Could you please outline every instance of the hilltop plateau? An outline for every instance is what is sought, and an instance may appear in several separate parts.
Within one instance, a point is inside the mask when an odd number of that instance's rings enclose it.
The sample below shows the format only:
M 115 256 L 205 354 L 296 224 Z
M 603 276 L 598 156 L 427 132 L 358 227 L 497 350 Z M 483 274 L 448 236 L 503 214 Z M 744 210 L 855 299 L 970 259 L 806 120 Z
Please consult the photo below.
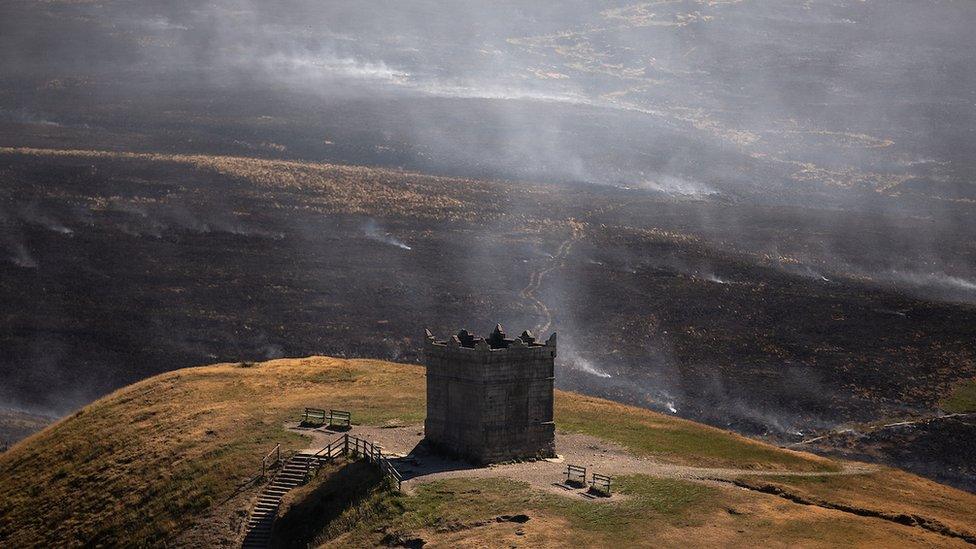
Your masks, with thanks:
M 521 547 L 576 543 L 666 546 L 717 544 L 792 546 L 796 544 L 946 547 L 976 542 L 972 511 L 976 497 L 891 468 L 828 459 L 782 449 L 693 422 L 574 393 L 558 392 L 556 399 L 557 445 L 562 454 L 616 476 L 617 492 L 608 501 L 592 500 L 550 486 L 561 480 L 562 463 L 517 463 L 482 469 L 460 465 L 454 470 L 407 472 L 402 495 L 388 486 L 362 462 L 342 459 L 323 469 L 306 487 L 292 492 L 276 533 L 279 545 L 357 546 L 423 542 L 432 547 L 504 541 Z M 383 439 L 392 453 L 422 430 L 424 379 L 421 367 L 377 361 L 312 357 L 251 364 L 225 364 L 171 371 L 114 392 L 16 445 L 0 457 L 0 542 L 14 546 L 45 545 L 77 546 L 112 545 L 232 546 L 240 543 L 246 516 L 261 486 L 261 458 L 278 442 L 287 454 L 316 444 L 329 433 L 295 430 L 303 406 L 340 407 L 354 412 L 353 433 Z M 327 509 L 317 522 L 304 520 L 310 508 Z

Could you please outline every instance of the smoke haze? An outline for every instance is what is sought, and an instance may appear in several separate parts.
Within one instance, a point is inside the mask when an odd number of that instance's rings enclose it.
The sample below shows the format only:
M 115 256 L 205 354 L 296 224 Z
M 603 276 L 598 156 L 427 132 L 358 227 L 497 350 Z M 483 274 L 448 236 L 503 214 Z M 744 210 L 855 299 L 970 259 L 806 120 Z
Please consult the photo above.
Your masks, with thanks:
M 757 434 L 791 436 L 859 415 L 861 383 L 878 389 L 878 410 L 919 410 L 935 401 L 904 403 L 914 377 L 899 360 L 909 344 L 934 350 L 945 342 L 914 335 L 919 326 L 962 340 L 976 297 L 976 32 L 976 3 L 947 0 L 663 1 L 287 1 L 39 2 L 15 0 L 0 5 L 0 146 L 138 152 L 161 154 L 155 166 L 84 157 L 24 168 L 5 155 L 0 210 L 0 284 L 9 314 L 0 403 L 60 414 L 142 375 L 208 360 L 256 359 L 315 352 L 414 360 L 419 328 L 541 327 L 560 333 L 560 384 Z M 326 183 L 290 162 L 235 170 L 230 162 L 195 171 L 166 155 L 213 155 L 394 168 L 384 175 L 362 172 L 368 192 L 330 171 Z M 943 390 L 972 355 L 951 341 L 937 376 L 917 382 Z M 102 354 L 75 363 L 73 354 L 88 346 Z M 411 172 L 471 179 L 419 181 Z M 356 205 L 337 213 L 328 206 L 336 196 Z M 123 323 L 138 335 L 120 337 L 112 322 Z M 409 209 L 436 208 L 436 222 Z M 466 202 L 452 185 L 463 185 L 476 198 Z M 132 363 L 148 364 L 145 371 L 118 373 Z M 919 350 L 912 365 L 932 361 Z M 847 357 L 861 347 L 870 358 Z M 490 188 L 473 179 L 499 180 Z

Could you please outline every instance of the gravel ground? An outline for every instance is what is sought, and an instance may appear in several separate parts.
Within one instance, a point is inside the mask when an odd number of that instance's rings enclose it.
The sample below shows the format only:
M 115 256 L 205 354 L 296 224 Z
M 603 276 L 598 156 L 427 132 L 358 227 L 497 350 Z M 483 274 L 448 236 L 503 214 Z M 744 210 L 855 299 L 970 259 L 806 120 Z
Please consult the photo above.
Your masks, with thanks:
M 504 477 L 525 482 L 538 489 L 569 497 L 585 497 L 583 489 L 570 489 L 562 484 L 566 464 L 585 466 L 588 471 L 612 475 L 644 474 L 664 478 L 704 481 L 729 481 L 743 475 L 810 476 L 850 475 L 872 472 L 878 468 L 865 464 L 848 464 L 839 472 L 794 472 L 779 470 L 761 470 L 726 468 L 707 468 L 670 464 L 634 456 L 618 445 L 587 435 L 572 433 L 556 433 L 557 458 L 545 460 L 492 465 L 480 467 L 427 452 L 423 446 L 418 446 L 423 438 L 423 424 L 381 427 L 356 426 L 348 433 L 378 444 L 390 455 L 397 469 L 404 477 L 403 489 L 410 494 L 418 485 L 439 479 L 462 477 Z M 314 438 L 311 449 L 319 449 L 343 434 L 321 429 L 293 429 Z M 596 502 L 618 501 L 625 498 L 616 493 L 612 498 L 592 498 Z

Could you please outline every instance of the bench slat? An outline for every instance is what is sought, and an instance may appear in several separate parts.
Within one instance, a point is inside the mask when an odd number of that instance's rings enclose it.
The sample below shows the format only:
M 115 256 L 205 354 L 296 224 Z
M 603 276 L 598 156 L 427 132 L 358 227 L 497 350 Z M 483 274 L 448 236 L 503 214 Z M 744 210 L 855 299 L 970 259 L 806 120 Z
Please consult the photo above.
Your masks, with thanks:
M 307 407 L 304 409 L 304 413 L 302 423 L 312 423 L 313 421 L 319 423 L 324 423 L 326 418 L 326 411 L 323 409 Z
M 585 485 L 586 481 L 586 467 L 568 464 L 565 473 L 567 483 L 576 483 Z
M 612 476 L 597 473 L 593 473 L 592 476 L 591 487 L 595 489 L 601 489 L 609 495 L 611 492 Z

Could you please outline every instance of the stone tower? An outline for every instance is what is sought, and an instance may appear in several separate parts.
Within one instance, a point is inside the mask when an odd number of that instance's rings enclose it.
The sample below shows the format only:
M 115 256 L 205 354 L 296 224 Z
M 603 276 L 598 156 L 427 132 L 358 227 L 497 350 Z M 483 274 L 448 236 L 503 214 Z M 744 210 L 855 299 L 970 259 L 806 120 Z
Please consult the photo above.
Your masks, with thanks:
M 499 324 L 488 338 L 476 337 L 464 330 L 444 341 L 437 341 L 429 330 L 425 331 L 424 351 L 427 373 L 427 415 L 425 423 L 425 438 L 434 447 L 477 463 L 499 462 L 518 458 L 554 456 L 553 390 L 556 337 L 555 333 L 544 343 L 538 343 L 528 331 L 513 339 L 508 339 Z

